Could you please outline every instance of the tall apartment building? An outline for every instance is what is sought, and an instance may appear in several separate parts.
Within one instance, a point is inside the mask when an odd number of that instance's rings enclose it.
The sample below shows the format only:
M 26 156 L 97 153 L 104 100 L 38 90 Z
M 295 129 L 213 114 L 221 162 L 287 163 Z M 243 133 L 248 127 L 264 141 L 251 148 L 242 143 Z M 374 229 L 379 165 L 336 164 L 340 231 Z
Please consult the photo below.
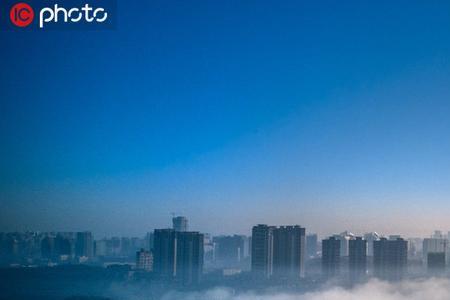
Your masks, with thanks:
M 340 271 L 340 267 L 341 245 L 341 240 L 334 237 L 330 237 L 330 238 L 322 240 L 322 271 L 325 276 L 330 277 L 338 275 Z
M 253 227 L 252 232 L 252 258 L 251 262 L 252 272 L 261 276 L 268 277 L 274 276 L 281 277 L 304 277 L 304 265 L 306 246 L 305 228 L 298 226 L 285 226 L 277 227 L 265 225 L 258 225 Z
M 376 276 L 386 279 L 397 280 L 402 278 L 406 271 L 407 265 L 407 260 L 408 242 L 398 237 L 394 239 L 390 239 L 382 238 L 378 241 L 374 241 L 374 272 Z
M 273 233 L 274 227 L 260 224 L 261 225 L 254 226 L 252 230 L 251 262 L 251 269 L 253 273 L 261 276 L 268 277 L 272 276 L 273 266 Z
M 162 277 L 169 279 L 174 279 L 184 284 L 193 284 L 199 281 L 203 271 L 203 249 L 204 235 L 197 232 L 178 232 L 172 229 L 156 229 L 154 232 L 154 269 L 155 273 Z
M 436 253 L 429 252 L 427 256 L 427 269 L 430 274 L 435 275 L 439 275 L 444 273 L 445 272 L 446 262 L 446 257 L 444 252 L 434 252 Z
M 154 271 L 160 276 L 170 278 L 176 276 L 176 232 L 172 229 L 154 229 L 154 245 L 153 249 L 154 261 Z
M 175 278 L 182 283 L 186 285 L 198 283 L 200 280 L 203 270 L 203 251 L 204 235 L 197 232 L 177 232 L 176 237 L 176 271 Z
M 306 237 L 306 254 L 308 258 L 312 258 L 317 256 L 318 248 L 318 238 L 317 234 L 308 234 Z
M 349 241 L 349 268 L 350 276 L 355 279 L 359 278 L 365 275 L 367 271 L 367 241 L 361 237 L 357 237 Z
M 423 261 L 424 261 L 426 265 L 428 260 L 428 255 L 431 253 L 446 253 L 448 250 L 448 240 L 445 239 L 440 237 L 435 237 L 437 238 L 425 238 L 423 241 Z
M 93 256 L 94 252 L 94 248 L 92 232 L 85 232 L 77 232 L 76 235 L 75 249 L 75 253 L 77 257 L 85 257 L 89 258 Z
M 273 229 L 273 275 L 280 277 L 304 277 L 305 271 L 305 260 L 306 242 L 305 229 L 297 225 L 295 226 L 282 226 Z

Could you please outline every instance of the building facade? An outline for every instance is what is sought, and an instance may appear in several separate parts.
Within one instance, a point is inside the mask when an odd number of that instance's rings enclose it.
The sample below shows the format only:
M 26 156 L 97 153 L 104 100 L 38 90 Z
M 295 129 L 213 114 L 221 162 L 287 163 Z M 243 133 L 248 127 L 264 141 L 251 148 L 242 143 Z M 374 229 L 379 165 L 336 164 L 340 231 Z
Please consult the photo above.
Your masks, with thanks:
M 273 275 L 280 277 L 304 277 L 305 273 L 305 260 L 306 242 L 305 229 L 297 225 L 295 226 L 282 226 L 273 229 Z
M 200 280 L 203 270 L 203 251 L 204 235 L 197 232 L 178 232 L 172 229 L 156 229 L 154 232 L 154 271 L 161 277 L 168 279 L 174 279 L 183 284 L 191 284 L 196 283 Z
M 153 256 L 151 252 L 147 250 L 143 249 L 142 249 L 136 253 L 136 269 L 148 272 L 151 272 L 153 269 Z
M 407 260 L 408 242 L 401 238 L 397 237 L 390 239 L 382 238 L 378 241 L 374 241 L 374 258 L 373 262 L 374 266 L 374 272 L 375 276 L 385 279 L 397 280 L 402 279 L 406 272 L 407 266 Z
M 306 252 L 307 258 L 313 258 L 317 256 L 318 248 L 318 238 L 317 234 L 308 234 L 306 237 Z
M 91 232 L 77 232 L 76 236 L 75 249 L 75 253 L 77 257 L 84 257 L 88 258 L 93 257 L 94 251 L 93 237 Z
M 322 241 L 322 271 L 324 275 L 328 277 L 332 277 L 338 275 L 340 271 L 340 267 L 341 245 L 341 240 L 335 237 L 331 237 Z
M 349 241 L 349 268 L 350 276 L 354 279 L 358 279 L 367 274 L 367 241 L 360 237 L 354 237 L 356 238 Z
M 273 271 L 273 233 L 274 227 L 260 224 L 261 225 L 254 226 L 252 230 L 251 263 L 251 269 L 253 273 L 259 276 L 270 277 Z

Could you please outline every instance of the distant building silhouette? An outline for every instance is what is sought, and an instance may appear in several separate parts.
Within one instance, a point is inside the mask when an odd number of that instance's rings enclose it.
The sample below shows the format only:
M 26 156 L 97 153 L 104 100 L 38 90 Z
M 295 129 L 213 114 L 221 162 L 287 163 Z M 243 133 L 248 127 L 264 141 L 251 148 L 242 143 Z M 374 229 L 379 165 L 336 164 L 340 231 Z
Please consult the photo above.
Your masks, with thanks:
M 322 240 L 322 271 L 325 276 L 330 277 L 338 275 L 340 270 L 341 243 L 341 240 L 334 237 L 330 237 L 330 238 Z
M 154 232 L 154 246 L 153 250 L 154 258 L 154 270 L 159 276 L 170 278 L 176 275 L 176 232 L 172 229 L 156 229 Z
M 73 255 L 73 243 L 72 239 L 68 237 L 58 233 L 55 239 L 55 252 L 59 259 L 64 258 L 70 259 Z M 94 253 L 91 254 L 94 255 Z
M 435 253 L 429 252 L 427 256 L 427 268 L 428 272 L 432 275 L 440 275 L 444 273 L 445 272 L 446 260 L 445 252 L 437 252 Z
M 317 234 L 308 234 L 306 237 L 306 254 L 308 258 L 312 258 L 317 256 L 318 248 L 318 238 Z
M 358 279 L 362 276 L 366 275 L 367 267 L 367 241 L 362 239 L 362 237 L 357 237 L 349 241 L 349 269 L 350 275 L 352 279 Z
M 154 232 L 154 271 L 160 276 L 170 279 L 175 279 L 183 284 L 191 284 L 196 283 L 200 280 L 203 270 L 203 249 L 204 235 L 197 232 L 178 232 L 172 229 L 156 229 Z
M 273 275 L 280 277 L 304 277 L 305 271 L 305 258 L 306 244 L 305 229 L 297 225 L 295 226 L 282 226 L 273 229 Z
M 304 265 L 306 245 L 305 229 L 297 225 L 293 226 L 282 226 L 278 227 L 265 225 L 259 225 L 253 227 L 252 232 L 252 246 L 251 269 L 254 274 L 268 278 L 274 275 L 278 277 L 304 277 Z
M 251 269 L 253 273 L 261 276 L 268 277 L 272 276 L 273 266 L 273 233 L 274 227 L 260 224 L 261 225 L 254 226 L 252 230 L 251 261 Z
M 382 238 L 379 240 L 374 242 L 374 272 L 376 276 L 382 278 L 395 280 L 402 279 L 406 271 L 407 265 L 407 257 L 408 243 L 401 238 L 397 237 L 390 239 Z
M 446 253 L 448 249 L 448 240 L 445 239 L 441 237 L 436 237 L 432 238 L 425 238 L 423 241 L 423 245 L 422 249 L 423 255 L 423 260 L 425 264 L 427 264 L 428 256 L 429 253 Z M 438 236 L 438 233 L 435 233 L 435 236 Z
M 78 232 L 76 235 L 75 253 L 77 257 L 85 257 L 89 258 L 93 256 L 94 251 L 93 246 L 93 237 L 91 232 Z
M 234 235 L 232 236 L 218 236 L 213 238 L 214 250 L 215 261 L 217 265 L 222 266 L 235 266 L 243 260 L 245 256 L 245 247 L 246 237 L 241 235 Z
M 143 249 L 142 249 L 136 253 L 136 269 L 145 271 L 149 272 L 153 270 L 153 256 L 151 252 L 147 250 Z
M 186 217 L 182 216 L 172 217 L 173 229 L 178 232 L 183 232 L 188 231 L 188 220 Z
M 41 254 L 42 258 L 49 260 L 51 260 L 55 258 L 55 238 L 51 236 L 47 236 L 43 238 L 41 242 Z
M 203 251 L 204 235 L 197 232 L 177 232 L 176 237 L 177 240 L 176 245 L 176 271 L 175 278 L 186 285 L 199 283 L 203 270 Z

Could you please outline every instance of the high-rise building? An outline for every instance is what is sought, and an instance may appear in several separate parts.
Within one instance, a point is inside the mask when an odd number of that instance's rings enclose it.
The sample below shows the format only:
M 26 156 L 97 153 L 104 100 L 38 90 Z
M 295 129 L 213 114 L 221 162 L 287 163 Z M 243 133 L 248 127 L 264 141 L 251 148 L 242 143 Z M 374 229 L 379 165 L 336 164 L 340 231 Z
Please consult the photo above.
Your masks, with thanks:
M 446 261 L 445 252 L 438 252 L 434 253 L 430 252 L 427 255 L 427 266 L 428 272 L 434 275 L 441 274 L 445 272 Z
M 197 232 L 177 232 L 172 229 L 156 229 L 154 232 L 154 271 L 160 276 L 167 278 L 173 278 L 184 284 L 188 284 L 197 283 L 200 279 L 203 269 L 203 249 L 204 235 Z
M 112 257 L 113 256 L 120 256 L 121 250 L 121 241 L 120 237 L 112 237 L 109 241 L 109 245 Z
M 155 229 L 154 234 L 154 246 L 153 250 L 154 260 L 154 272 L 163 277 L 172 277 L 176 275 L 176 232 L 172 229 Z
M 63 258 L 70 259 L 73 255 L 73 244 L 71 238 L 62 234 L 58 234 L 55 239 L 55 250 L 56 254 L 60 259 Z
M 89 258 L 93 256 L 93 240 L 92 233 L 90 232 L 79 232 L 76 234 L 75 253 L 77 257 L 85 257 Z
M 251 247 L 252 251 L 251 260 L 251 269 L 253 273 L 260 276 L 269 277 L 273 275 L 285 277 L 285 276 L 304 277 L 304 265 L 306 246 L 305 228 L 298 226 L 283 226 L 279 227 L 264 225 L 253 226 L 252 232 Z
M 47 236 L 43 238 L 41 242 L 41 252 L 42 258 L 50 260 L 55 259 L 56 255 L 55 246 L 55 238 L 52 236 Z
M 101 239 L 103 240 L 98 240 L 94 241 L 94 255 L 97 257 L 104 257 L 108 255 L 108 240 L 106 239 Z
M 261 225 L 254 226 L 252 230 L 251 255 L 251 269 L 253 273 L 261 276 L 268 277 L 272 276 L 273 264 L 273 231 L 274 227 L 260 224 Z
M 139 250 L 141 251 L 136 252 L 136 269 L 141 270 L 148 272 L 151 272 L 153 269 L 153 256 L 151 252 L 147 250 L 143 249 Z
M 282 226 L 273 229 L 273 275 L 280 277 L 304 277 L 305 272 L 304 265 L 306 245 L 305 229 L 297 225 L 295 226 Z
M 349 269 L 350 275 L 354 278 L 359 278 L 366 274 L 367 268 L 367 241 L 362 239 L 362 237 L 357 237 L 349 241 Z
M 198 283 L 200 280 L 203 270 L 203 251 L 204 235 L 197 232 L 176 232 L 176 272 L 175 276 L 177 280 L 186 285 Z
M 322 241 L 322 271 L 325 276 L 335 276 L 339 273 L 340 269 L 341 244 L 341 240 L 335 237 L 331 237 Z
M 307 257 L 309 258 L 313 258 L 317 256 L 318 244 L 318 239 L 317 234 L 308 234 L 306 237 L 306 249 Z
M 423 246 L 422 250 L 423 254 L 423 260 L 425 264 L 427 264 L 428 256 L 429 253 L 446 253 L 448 249 L 448 240 L 442 238 L 442 237 L 439 237 L 435 238 L 425 238 L 423 241 Z
M 406 271 L 407 265 L 407 258 L 408 242 L 398 237 L 395 239 L 390 239 L 382 238 L 379 240 L 374 242 L 374 271 L 376 276 L 387 279 L 397 280 L 402 278 Z
M 178 232 L 183 232 L 188 231 L 188 220 L 186 217 L 182 216 L 172 217 L 173 229 Z

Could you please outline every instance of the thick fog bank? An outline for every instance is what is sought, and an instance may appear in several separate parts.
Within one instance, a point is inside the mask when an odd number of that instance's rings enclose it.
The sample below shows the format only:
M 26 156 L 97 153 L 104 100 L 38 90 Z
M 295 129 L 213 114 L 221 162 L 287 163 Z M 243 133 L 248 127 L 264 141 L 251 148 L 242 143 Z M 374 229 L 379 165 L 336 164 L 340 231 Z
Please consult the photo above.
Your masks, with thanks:
M 162 299 L 165 300 L 446 300 L 450 299 L 450 280 L 446 279 L 433 279 L 408 281 L 393 283 L 375 280 L 372 280 L 367 283 L 357 286 L 351 289 L 347 289 L 340 287 L 328 287 L 318 291 L 301 294 L 278 293 L 276 294 L 268 293 L 264 294 L 248 292 L 246 293 L 234 294 L 231 290 L 218 288 L 204 292 L 193 292 L 189 293 L 171 292 L 166 294 Z

